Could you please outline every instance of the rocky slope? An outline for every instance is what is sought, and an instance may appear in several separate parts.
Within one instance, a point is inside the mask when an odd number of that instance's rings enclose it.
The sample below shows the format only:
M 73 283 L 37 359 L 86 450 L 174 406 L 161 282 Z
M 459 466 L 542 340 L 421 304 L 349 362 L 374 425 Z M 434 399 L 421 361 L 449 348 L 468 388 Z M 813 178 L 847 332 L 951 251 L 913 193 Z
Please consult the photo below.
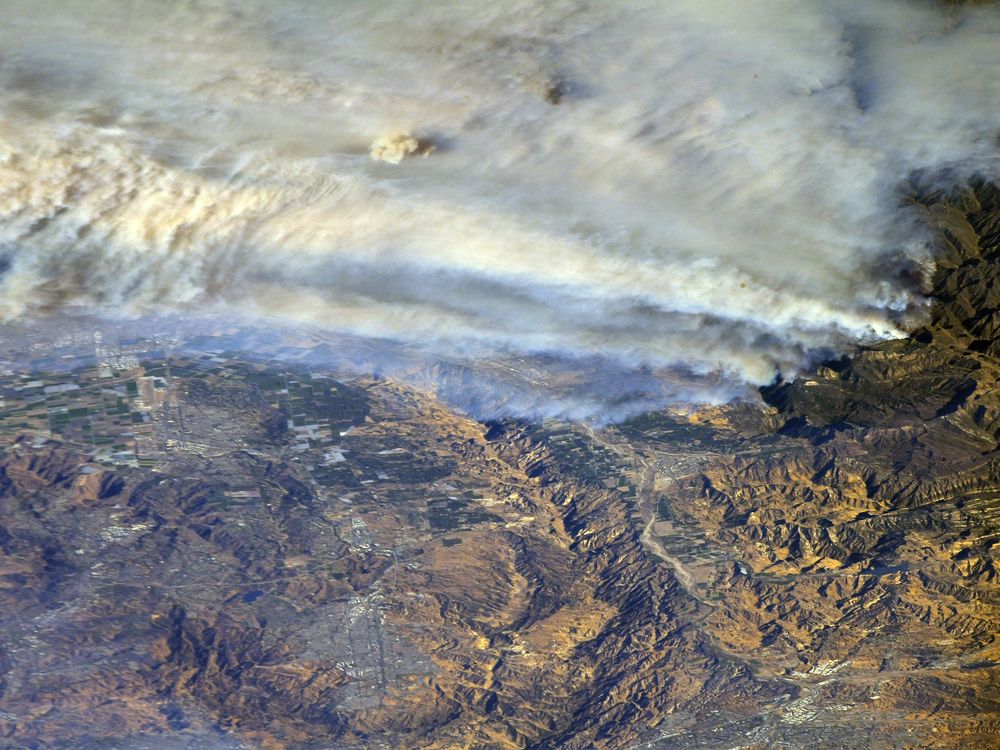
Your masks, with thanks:
M 730 562 L 718 565 L 710 585 L 713 610 L 704 625 L 715 645 L 755 663 L 755 673 L 798 685 L 802 737 L 820 737 L 822 727 L 844 723 L 837 709 L 870 726 L 870 746 L 959 747 L 997 746 L 1000 726 L 1000 593 L 996 568 L 1000 539 L 1000 330 L 1000 196 L 995 188 L 982 186 L 960 195 L 927 195 L 923 208 L 941 233 L 942 245 L 931 293 L 935 300 L 929 320 L 907 340 L 880 345 L 802 379 L 765 390 L 771 413 L 745 414 L 731 408 L 688 417 L 694 424 L 710 424 L 730 446 L 704 458 L 699 471 L 670 486 L 669 507 L 727 554 Z
M 928 195 L 922 205 L 943 236 L 930 318 L 908 340 L 884 344 L 764 392 L 765 404 L 654 414 L 599 432 L 562 424 L 477 423 L 412 390 L 387 381 L 336 382 L 240 361 L 197 371 L 175 361 L 168 390 L 144 380 L 155 428 L 147 464 L 111 468 L 78 446 L 29 436 L 5 448 L 0 464 L 0 744 L 12 748 L 391 748 L 1000 747 L 1000 590 L 996 569 L 1000 522 L 1000 195 L 984 186 L 957 196 Z M 312 411 L 337 425 L 326 443 L 315 439 Z M 291 389 L 298 393 L 295 410 L 281 405 Z

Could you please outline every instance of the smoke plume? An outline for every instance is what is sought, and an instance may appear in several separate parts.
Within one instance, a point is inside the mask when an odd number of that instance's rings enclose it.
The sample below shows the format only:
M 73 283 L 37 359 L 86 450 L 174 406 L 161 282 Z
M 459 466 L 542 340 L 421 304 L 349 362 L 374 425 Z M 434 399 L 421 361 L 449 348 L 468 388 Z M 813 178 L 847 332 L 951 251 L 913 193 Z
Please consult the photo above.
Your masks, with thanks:
M 466 364 L 545 360 L 562 377 L 574 369 L 588 400 L 544 407 L 553 413 L 599 411 L 609 372 L 642 389 L 607 387 L 617 410 L 632 397 L 638 409 L 673 399 L 719 398 L 862 343 L 901 335 L 925 304 L 913 282 L 930 267 L 929 243 L 902 189 L 915 172 L 954 180 L 998 174 L 1000 15 L 994 7 L 946 7 L 924 2 L 785 0 L 764 3 L 537 0 L 438 2 L 339 0 L 7 0 L 0 9 L 0 315 L 9 322 L 77 311 L 109 315 L 226 314 L 365 337 Z

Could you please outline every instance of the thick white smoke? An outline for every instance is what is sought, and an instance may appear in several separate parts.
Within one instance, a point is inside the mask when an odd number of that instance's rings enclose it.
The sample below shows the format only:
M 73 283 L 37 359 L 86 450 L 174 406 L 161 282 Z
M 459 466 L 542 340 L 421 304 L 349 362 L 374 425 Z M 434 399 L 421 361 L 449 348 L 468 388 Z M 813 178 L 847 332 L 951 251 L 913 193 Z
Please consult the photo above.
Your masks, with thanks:
M 759 384 L 861 341 L 896 335 L 920 304 L 908 279 L 928 261 L 926 243 L 902 205 L 900 187 L 914 173 L 996 176 L 1000 91 L 1000 14 L 994 8 L 950 9 L 932 3 L 775 0 L 768 2 L 523 0 L 446 2 L 275 0 L 7 0 L 0 9 L 0 314 L 9 321 L 69 308 L 130 314 L 224 310 L 400 342 L 472 361 L 521 354 L 610 363 L 647 372 L 687 373 L 676 396 L 690 398 L 698 381 Z

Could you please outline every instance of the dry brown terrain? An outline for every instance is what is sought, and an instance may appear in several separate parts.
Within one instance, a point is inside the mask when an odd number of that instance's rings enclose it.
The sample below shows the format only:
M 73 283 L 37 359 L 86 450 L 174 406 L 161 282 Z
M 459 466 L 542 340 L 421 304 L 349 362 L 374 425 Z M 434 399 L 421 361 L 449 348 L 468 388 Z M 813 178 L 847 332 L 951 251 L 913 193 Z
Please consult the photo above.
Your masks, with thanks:
M 175 374 L 185 430 L 149 467 L 110 469 L 74 445 L 27 438 L 6 448 L 0 468 L 0 743 L 10 748 L 407 748 L 1000 747 L 1000 588 L 996 571 L 1000 519 L 1000 195 L 983 187 L 957 196 L 928 196 L 924 208 L 943 236 L 930 319 L 907 340 L 878 345 L 797 381 L 765 389 L 765 404 L 654 414 L 600 432 L 563 424 L 478 423 L 409 388 L 386 381 L 353 381 L 330 391 L 363 405 L 333 449 L 295 448 L 267 391 L 225 372 L 198 379 Z

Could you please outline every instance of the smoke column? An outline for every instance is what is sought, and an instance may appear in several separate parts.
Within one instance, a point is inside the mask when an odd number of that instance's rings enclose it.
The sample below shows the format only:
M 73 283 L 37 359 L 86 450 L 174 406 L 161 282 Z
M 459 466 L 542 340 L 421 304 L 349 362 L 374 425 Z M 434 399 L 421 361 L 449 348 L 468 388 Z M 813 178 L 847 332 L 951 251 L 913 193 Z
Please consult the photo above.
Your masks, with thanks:
M 79 311 L 114 316 L 223 313 L 261 325 L 304 324 L 468 364 L 539 358 L 574 376 L 588 394 L 583 403 L 549 404 L 550 413 L 600 411 L 603 393 L 643 392 L 641 407 L 674 399 L 720 398 L 864 342 L 901 335 L 924 306 L 913 280 L 930 267 L 929 242 L 904 198 L 905 184 L 917 173 L 952 181 L 998 174 L 1000 15 L 995 7 L 958 7 L 919 2 L 774 2 L 525 0 L 444 2 L 279 0 L 7 0 L 0 10 L 0 315 L 7 322 Z

